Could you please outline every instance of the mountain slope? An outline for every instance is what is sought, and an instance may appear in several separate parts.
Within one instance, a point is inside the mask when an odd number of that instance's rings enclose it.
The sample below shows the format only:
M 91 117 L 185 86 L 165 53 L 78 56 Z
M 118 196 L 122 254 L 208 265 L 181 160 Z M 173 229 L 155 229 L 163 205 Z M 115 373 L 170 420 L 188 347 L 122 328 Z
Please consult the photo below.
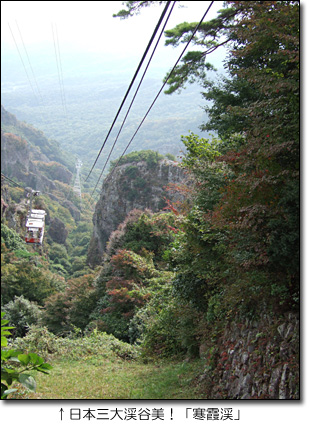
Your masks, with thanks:
M 22 182 L 24 185 L 40 191 L 50 192 L 54 190 L 60 189 L 58 183 L 69 185 L 72 179 L 73 173 L 69 169 L 73 169 L 72 164 L 64 160 L 65 156 L 59 148 L 56 142 L 51 141 L 40 131 L 25 123 L 18 121 L 15 116 L 6 111 L 1 105 L 1 167 L 2 173 L 10 178 L 14 178 Z
M 42 161 L 56 161 L 69 168 L 73 169 L 73 163 L 69 155 L 60 149 L 58 142 L 47 138 L 43 132 L 24 122 L 19 121 L 14 115 L 9 112 L 1 105 L 1 130 L 6 133 L 12 133 L 27 141 L 27 142 L 31 148 L 32 159 Z

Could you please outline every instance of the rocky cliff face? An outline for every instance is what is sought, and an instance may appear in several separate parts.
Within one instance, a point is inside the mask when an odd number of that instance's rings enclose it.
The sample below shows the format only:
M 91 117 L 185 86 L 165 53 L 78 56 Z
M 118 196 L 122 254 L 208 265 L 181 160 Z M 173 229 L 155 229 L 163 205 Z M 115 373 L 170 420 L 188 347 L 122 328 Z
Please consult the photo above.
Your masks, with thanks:
M 1 130 L 6 133 L 13 134 L 21 138 L 26 141 L 31 152 L 31 159 L 43 162 L 55 161 L 62 164 L 62 165 L 70 168 L 74 164 L 68 161 L 68 156 L 63 152 L 61 150 L 58 142 L 48 139 L 43 132 L 24 122 L 19 121 L 14 115 L 5 110 L 5 109 L 1 104 Z
M 15 116 L 8 112 L 1 106 L 1 172 L 11 178 L 15 178 L 25 183 L 25 185 L 40 191 L 50 191 L 56 188 L 54 182 L 56 180 L 69 185 L 73 175 L 65 165 L 55 161 L 55 157 L 60 154 L 56 149 L 56 156 L 53 150 L 55 149 L 54 145 L 42 133 L 31 126 L 18 121 Z
M 57 201 L 61 201 L 64 207 L 68 208 L 73 217 L 78 221 L 80 217 L 80 211 L 68 200 L 63 201 L 64 189 L 68 188 L 72 179 L 72 173 L 61 159 L 61 153 L 54 142 L 45 137 L 42 132 L 25 123 L 18 121 L 14 115 L 8 112 L 1 106 L 1 172 L 7 177 L 22 183 L 21 188 L 29 187 L 44 193 L 48 193 L 53 200 Z M 0 182 L 2 186 L 1 213 L 6 220 L 9 227 L 21 232 L 24 227 L 27 208 L 26 201 L 23 199 L 17 203 L 10 199 L 6 192 L 4 183 Z M 64 223 L 59 224 L 54 223 L 54 233 L 52 225 L 51 232 L 56 242 L 62 242 L 63 237 L 68 235 L 62 230 Z M 46 225 L 50 222 L 49 213 L 46 217 Z
M 57 180 L 66 184 L 70 183 L 73 174 L 64 166 L 56 162 L 50 162 L 47 158 L 43 161 L 34 160 L 34 155 L 32 147 L 22 138 L 11 133 L 6 133 L 1 131 L 1 170 L 3 174 L 9 177 L 15 178 L 25 183 L 25 185 L 39 191 L 50 191 L 56 188 L 54 180 Z
M 103 185 L 100 198 L 96 206 L 93 218 L 94 227 L 94 231 L 90 246 L 88 257 L 88 262 L 92 265 L 98 264 L 105 249 L 108 240 L 111 234 L 133 209 L 149 209 L 154 212 L 160 211 L 167 205 L 166 199 L 173 200 L 177 196 L 172 194 L 165 188 L 170 184 L 182 184 L 185 180 L 185 176 L 183 170 L 179 167 L 178 163 L 167 159 L 162 159 L 155 164 L 151 164 L 146 161 L 142 161 L 134 163 L 127 163 L 117 167 L 111 177 Z

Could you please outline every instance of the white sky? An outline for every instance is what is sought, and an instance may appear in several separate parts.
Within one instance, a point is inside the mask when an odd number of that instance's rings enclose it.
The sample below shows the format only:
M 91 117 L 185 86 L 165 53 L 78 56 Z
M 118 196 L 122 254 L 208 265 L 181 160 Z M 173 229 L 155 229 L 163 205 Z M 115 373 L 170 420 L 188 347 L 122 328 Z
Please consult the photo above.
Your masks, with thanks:
M 1 35 L 2 43 L 9 44 L 12 48 L 16 48 L 8 25 L 9 23 L 16 38 L 19 38 L 16 21 L 22 34 L 26 47 L 34 43 L 51 42 L 52 36 L 51 24 L 56 22 L 60 43 L 70 43 L 80 49 L 89 51 L 116 52 L 121 55 L 145 47 L 159 18 L 164 5 L 145 8 L 140 15 L 124 20 L 113 18 L 112 14 L 117 12 L 124 7 L 120 1 L 1 1 Z M 180 8 L 176 5 L 167 28 L 172 28 L 178 23 L 185 21 L 199 21 L 209 4 L 209 1 L 186 1 L 187 8 Z M 210 11 L 214 16 L 217 10 L 222 7 L 222 1 L 215 3 Z

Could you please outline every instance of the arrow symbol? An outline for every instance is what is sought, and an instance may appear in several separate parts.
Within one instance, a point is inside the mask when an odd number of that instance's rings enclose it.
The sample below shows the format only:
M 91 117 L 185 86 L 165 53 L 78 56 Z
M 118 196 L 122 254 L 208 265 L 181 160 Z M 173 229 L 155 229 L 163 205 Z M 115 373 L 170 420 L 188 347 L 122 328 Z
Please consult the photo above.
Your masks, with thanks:
M 61 422 L 62 420 L 63 412 L 64 412 L 63 408 L 60 409 L 61 415 Z

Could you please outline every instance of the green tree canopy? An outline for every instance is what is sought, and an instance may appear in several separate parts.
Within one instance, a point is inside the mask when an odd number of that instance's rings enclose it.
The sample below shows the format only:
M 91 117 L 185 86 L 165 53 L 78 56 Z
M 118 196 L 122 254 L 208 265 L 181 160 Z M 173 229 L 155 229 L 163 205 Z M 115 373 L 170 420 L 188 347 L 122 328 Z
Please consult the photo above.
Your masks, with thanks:
M 228 302 L 229 311 L 233 309 L 249 311 L 248 305 L 254 309 L 272 304 L 285 309 L 296 307 L 299 286 L 299 1 L 227 1 L 216 17 L 202 24 L 192 41 L 196 49 L 187 53 L 171 75 L 167 85 L 169 94 L 194 81 L 200 83 L 204 89 L 204 98 L 210 102 L 206 107 L 207 118 L 201 129 L 217 131 L 222 140 L 211 158 L 213 146 L 209 142 L 190 136 L 184 141 L 187 149 L 184 165 L 193 176 L 192 205 L 184 227 L 185 232 L 172 259 L 178 273 L 175 282 L 176 291 L 193 300 L 200 307 L 208 306 L 215 311 L 221 300 Z M 207 60 L 209 54 L 222 46 L 226 46 L 227 52 L 225 63 L 227 74 L 220 83 L 208 80 L 206 71 L 211 68 Z M 198 23 L 183 23 L 166 32 L 167 44 L 176 46 L 186 43 Z M 128 7 L 142 8 L 141 2 L 129 2 Z M 145 6 L 153 2 L 143 2 Z

